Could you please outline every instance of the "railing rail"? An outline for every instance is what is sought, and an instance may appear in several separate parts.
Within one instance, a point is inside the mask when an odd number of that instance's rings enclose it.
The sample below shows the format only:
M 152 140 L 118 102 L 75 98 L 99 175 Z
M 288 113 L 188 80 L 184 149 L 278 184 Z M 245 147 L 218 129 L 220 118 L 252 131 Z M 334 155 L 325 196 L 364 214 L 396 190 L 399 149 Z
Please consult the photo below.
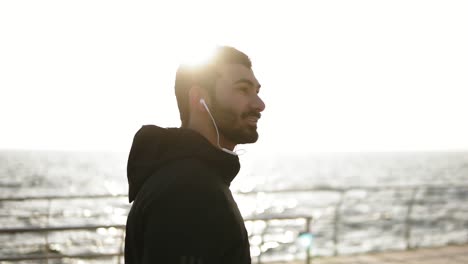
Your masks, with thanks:
M 407 185 L 395 185 L 373 186 L 358 186 L 360 185 L 343 187 L 329 186 L 319 186 L 303 188 L 277 189 L 262 189 L 245 192 L 236 191 L 232 193 L 243 195 L 256 195 L 259 193 L 277 193 L 300 192 L 332 191 L 333 192 L 345 192 L 353 190 L 366 190 L 370 191 L 391 190 L 402 190 L 425 189 L 439 189 L 462 188 L 468 188 L 468 184 L 462 183 L 458 184 L 449 184 L 445 185 L 435 184 Z M 70 199 L 88 199 L 111 198 L 123 198 L 129 196 L 126 194 L 119 193 L 117 194 L 100 194 L 78 195 L 50 195 L 28 196 L 24 196 L 0 197 L 0 202 L 5 201 L 47 200 Z
M 8 228 L 4 228 L 0 229 L 0 233 L 10 234 L 17 233 L 28 233 L 35 232 L 39 233 L 48 232 L 62 231 L 81 230 L 95 230 L 99 228 L 110 228 L 125 229 L 125 225 L 75 225 L 73 226 L 59 226 L 37 227 L 28 227 Z
M 73 254 L 34 254 L 22 256 L 16 256 L 0 257 L 0 261 L 8 261 L 12 262 L 16 261 L 37 260 L 63 259 L 69 258 L 74 259 L 95 259 L 102 258 L 117 257 L 121 257 L 123 256 L 123 252 L 119 251 L 121 252 L 111 253 L 95 253 Z
M 52 195 L 32 196 L 4 197 L 0 197 L 0 202 L 24 201 L 39 200 L 60 200 L 65 199 L 63 200 L 82 199 L 90 199 L 111 198 L 118 198 L 127 197 L 127 195 L 125 194 L 91 194 L 89 195 L 67 195 L 69 196 L 61 195 Z
M 45 254 L 34 254 L 23 256 L 0 256 L 0 261 L 14 261 L 37 260 L 60 259 L 68 258 L 89 259 L 116 257 L 123 257 L 122 247 L 119 252 L 109 253 L 96 253 L 74 254 L 60 254 L 45 252 Z M 89 230 L 96 230 L 100 228 L 108 228 L 125 229 L 126 225 L 77 225 L 73 226 L 65 226 L 43 227 L 32 227 L 10 228 L 0 228 L 0 234 L 23 233 L 39 233 L 59 231 Z M 244 218 L 245 221 L 262 221 L 279 220 L 300 219 L 302 218 L 306 220 L 305 229 L 308 233 L 312 217 L 305 215 L 285 215 L 269 216 L 265 215 L 263 216 Z M 307 263 L 310 262 L 309 250 L 307 250 Z

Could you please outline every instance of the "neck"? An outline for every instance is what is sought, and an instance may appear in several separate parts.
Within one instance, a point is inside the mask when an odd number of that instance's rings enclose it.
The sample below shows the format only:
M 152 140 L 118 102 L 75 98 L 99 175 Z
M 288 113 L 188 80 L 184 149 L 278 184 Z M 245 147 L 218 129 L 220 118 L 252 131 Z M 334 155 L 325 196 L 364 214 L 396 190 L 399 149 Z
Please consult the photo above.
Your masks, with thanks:
M 217 135 L 216 130 L 213 123 L 211 119 L 206 122 L 189 122 L 187 128 L 191 129 L 195 131 L 196 131 L 203 136 L 213 145 L 217 148 L 219 148 L 217 139 Z M 225 139 L 221 133 L 219 135 L 219 144 L 221 148 L 225 148 L 232 151 L 236 145 L 228 140 Z M 219 126 L 218 128 L 218 133 L 219 131 Z

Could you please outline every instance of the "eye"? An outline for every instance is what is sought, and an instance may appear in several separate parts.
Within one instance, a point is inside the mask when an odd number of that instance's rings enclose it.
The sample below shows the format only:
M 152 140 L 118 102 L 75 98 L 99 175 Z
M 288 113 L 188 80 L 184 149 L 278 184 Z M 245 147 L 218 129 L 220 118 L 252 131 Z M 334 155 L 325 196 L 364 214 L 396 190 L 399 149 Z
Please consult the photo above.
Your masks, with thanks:
M 250 92 L 249 91 L 249 88 L 246 86 L 242 86 L 238 88 L 241 92 L 246 93 Z

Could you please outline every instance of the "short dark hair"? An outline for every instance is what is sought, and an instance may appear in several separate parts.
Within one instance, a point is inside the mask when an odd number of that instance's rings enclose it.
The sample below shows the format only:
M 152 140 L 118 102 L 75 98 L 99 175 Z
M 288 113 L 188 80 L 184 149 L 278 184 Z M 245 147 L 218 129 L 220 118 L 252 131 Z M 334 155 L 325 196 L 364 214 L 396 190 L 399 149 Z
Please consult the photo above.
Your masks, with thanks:
M 189 89 L 192 85 L 199 85 L 210 93 L 214 93 L 214 87 L 218 74 L 216 70 L 219 65 L 226 64 L 242 64 L 250 69 L 252 65 L 250 58 L 242 52 L 230 46 L 218 46 L 214 51 L 213 56 L 208 61 L 196 66 L 181 64 L 177 71 L 175 81 L 175 93 L 180 114 L 181 124 L 182 127 L 187 127 L 190 115 L 189 110 L 189 101 L 188 97 Z

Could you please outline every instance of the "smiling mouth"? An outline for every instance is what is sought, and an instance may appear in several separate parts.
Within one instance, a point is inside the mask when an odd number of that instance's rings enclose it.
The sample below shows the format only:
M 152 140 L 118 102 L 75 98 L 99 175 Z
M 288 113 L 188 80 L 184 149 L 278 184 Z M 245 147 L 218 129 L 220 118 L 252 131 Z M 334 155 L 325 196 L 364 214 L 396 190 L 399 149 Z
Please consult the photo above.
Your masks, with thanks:
M 256 125 L 259 119 L 258 117 L 251 116 L 247 118 L 246 117 L 247 122 L 251 123 L 252 124 Z

